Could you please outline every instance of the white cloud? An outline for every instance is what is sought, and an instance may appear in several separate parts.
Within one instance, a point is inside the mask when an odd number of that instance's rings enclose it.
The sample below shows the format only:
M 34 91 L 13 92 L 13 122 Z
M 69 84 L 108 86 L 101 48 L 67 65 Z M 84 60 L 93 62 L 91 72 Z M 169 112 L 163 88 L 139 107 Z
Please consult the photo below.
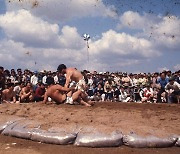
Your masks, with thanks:
M 46 69 L 47 66 L 49 70 L 51 67 L 53 71 L 57 69 L 55 68 L 61 63 L 65 63 L 69 66 L 78 67 L 82 65 L 81 69 L 82 68 L 84 68 L 83 63 L 85 63 L 86 59 L 84 59 L 84 53 L 83 55 L 84 50 L 64 49 L 63 47 L 62 49 L 58 48 L 46 48 L 48 49 L 42 48 L 37 48 L 24 46 L 24 44 L 22 43 L 15 42 L 12 40 L 2 40 L 0 43 L 1 52 L 0 53 L 0 65 L 4 66 L 5 65 L 11 68 L 19 68 L 17 67 L 28 68 L 34 70 L 39 70 Z
M 125 69 L 123 70 L 121 69 L 128 66 L 130 66 L 135 65 L 140 63 L 140 61 L 138 60 L 127 59 L 119 58 L 119 60 L 115 60 L 114 61 L 115 57 L 114 55 L 109 55 L 109 59 L 108 63 L 105 59 L 103 62 L 103 58 L 100 56 L 98 56 L 98 58 L 93 57 L 95 56 L 90 57 L 90 59 L 89 66 L 87 62 L 85 64 L 86 68 L 91 71 L 95 71 L 93 70 L 100 71 L 104 71 L 102 72 L 109 71 L 118 71 L 122 70 L 121 71 L 125 71 Z
M 46 21 L 45 21 L 40 18 L 33 16 L 29 11 L 25 10 L 20 10 L 16 12 L 8 12 L 4 15 L 0 15 L 0 26 L 5 32 L 8 38 L 19 42 L 23 42 L 24 44 L 28 46 L 41 47 L 47 48 L 52 47 L 57 48 L 65 48 L 63 47 L 70 48 L 82 48 L 83 46 L 83 41 L 81 37 L 78 33 L 76 27 L 64 26 L 61 31 L 62 35 L 59 34 L 59 26 L 56 24 L 51 24 Z
M 171 15 L 173 16 L 164 16 L 166 17 L 161 16 L 157 16 L 149 14 L 144 13 L 143 15 L 138 14 L 140 13 L 130 11 L 126 11 L 120 18 L 120 22 L 117 26 L 117 28 L 121 29 L 126 27 L 127 28 L 136 30 L 140 30 L 143 32 L 139 32 L 136 36 L 144 37 L 145 38 L 151 40 L 152 43 L 160 50 L 165 50 L 169 49 L 174 50 L 178 50 L 180 47 L 180 30 L 179 26 L 180 24 L 180 20 L 178 17 Z
M 7 53 L 13 57 L 8 61 L 12 61 L 18 65 L 28 67 L 35 69 L 45 69 L 45 67 L 54 68 L 60 63 L 66 63 L 71 66 L 75 66 L 81 69 L 89 68 L 90 69 L 98 69 L 102 68 L 108 70 L 110 64 L 112 68 L 122 67 L 131 65 L 139 63 L 141 58 L 151 58 L 155 56 L 159 56 L 160 54 L 153 46 L 152 42 L 146 39 L 142 38 L 138 38 L 125 33 L 118 33 L 113 30 L 109 30 L 103 33 L 101 38 L 97 40 L 91 40 L 89 49 L 90 55 L 90 64 L 87 63 L 87 56 L 86 45 L 82 38 L 75 27 L 71 27 L 67 25 L 63 26 L 61 30 L 57 24 L 52 24 L 40 18 L 35 16 L 27 10 L 20 10 L 16 11 L 8 12 L 5 14 L 0 16 L 0 27 L 5 31 L 8 40 L 1 42 L 2 49 L 6 52 L 3 53 L 1 59 Z M 15 48 L 16 52 L 13 52 Z M 25 54 L 28 52 L 29 54 Z
M 156 41 L 159 46 L 163 45 L 165 47 L 169 49 L 178 50 L 179 50 L 180 46 L 180 29 L 179 27 L 180 23 L 180 19 L 174 16 L 170 16 L 172 17 L 163 17 L 161 22 L 157 24 L 154 24 L 154 28 L 151 30 L 149 28 L 148 33 L 150 33 L 151 31 L 152 35 L 153 39 Z
M 3 52 L 1 54 L 0 61 L 4 63 L 3 59 L 7 54 L 10 56 L 8 60 L 8 65 L 13 67 L 18 66 L 16 67 L 22 66 L 25 68 L 29 68 L 35 70 L 40 70 L 48 68 L 49 69 L 56 70 L 56 68 L 60 63 L 64 63 L 70 66 L 76 67 L 82 70 L 87 68 L 91 70 L 103 71 L 112 70 L 117 70 L 117 68 L 133 65 L 140 63 L 142 57 L 146 58 L 150 58 L 154 55 L 158 55 L 159 53 L 151 49 L 151 44 L 146 40 L 142 39 L 138 39 L 129 35 L 118 33 L 112 30 L 108 31 L 103 34 L 102 38 L 96 41 L 91 41 L 89 50 L 90 58 L 90 63 L 87 62 L 87 56 L 86 43 L 82 44 L 82 48 L 71 48 L 71 38 L 63 36 L 68 32 L 76 33 L 76 31 L 73 27 L 66 26 L 62 28 L 62 38 L 67 38 L 64 40 L 70 40 L 65 43 L 64 47 L 54 48 L 48 48 L 32 47 L 34 46 L 29 47 L 24 45 L 24 43 L 19 43 L 12 40 L 4 40 L 0 42 L 0 46 Z
M 160 72 L 166 71 L 171 70 L 166 67 L 159 67 L 158 70 Z
M 145 28 L 147 28 L 151 26 L 154 22 L 158 22 L 160 20 L 159 17 L 147 14 L 144 14 L 142 17 L 139 13 L 131 11 L 126 11 L 128 12 L 124 12 L 122 16 L 120 16 L 120 22 L 117 26 L 117 28 L 122 29 L 120 28 L 127 27 L 131 29 L 134 29 L 145 30 Z
M 80 49 L 84 47 L 84 43 L 82 37 L 81 37 L 79 33 L 78 35 L 77 29 L 75 27 L 65 26 L 64 26 L 61 31 L 63 33 L 61 34 L 63 35 L 59 36 L 59 40 L 61 45 L 66 48 L 76 49 Z
M 180 70 L 180 64 L 178 64 L 174 66 L 174 70 L 176 71 Z
M 10 0 L 10 2 L 6 1 L 6 4 L 8 11 L 16 10 L 24 8 L 25 9 L 29 10 L 34 14 L 41 17 L 52 21 L 56 21 L 60 22 L 68 20 L 75 17 L 82 18 L 80 17 L 93 16 L 106 16 L 115 17 L 116 15 L 115 11 L 114 10 L 114 6 L 110 6 L 108 7 L 104 5 L 102 0 L 44 0 L 20 0 L 22 1 L 16 0 Z
M 2 27 L 6 34 L 8 38 L 12 39 L 32 45 L 33 44 L 41 44 L 45 45 L 49 42 L 50 42 L 54 45 L 57 43 L 58 39 L 59 28 L 57 24 L 49 24 L 48 22 L 44 21 L 43 20 L 32 15 L 29 11 L 25 10 L 20 10 L 16 12 L 8 12 L 4 15 L 1 15 L 0 18 L 0 26 Z M 53 41 L 53 42 L 51 41 L 52 39 Z
M 112 30 L 110 30 L 102 34 L 102 38 L 90 44 L 91 48 L 91 52 L 95 54 L 106 54 L 107 52 L 113 54 L 113 53 L 122 56 L 127 56 L 131 55 L 133 58 L 133 56 L 144 57 L 151 57 L 158 56 L 161 54 L 153 48 L 153 44 L 149 41 L 143 38 L 137 38 L 133 36 L 129 35 L 125 33 L 118 33 Z

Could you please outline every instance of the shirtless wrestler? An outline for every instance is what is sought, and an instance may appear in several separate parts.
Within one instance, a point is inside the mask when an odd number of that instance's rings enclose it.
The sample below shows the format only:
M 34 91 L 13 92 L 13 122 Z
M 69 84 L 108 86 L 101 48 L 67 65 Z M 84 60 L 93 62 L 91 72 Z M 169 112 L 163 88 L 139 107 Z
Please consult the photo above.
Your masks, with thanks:
M 14 91 L 13 92 L 14 86 L 14 84 L 13 83 L 9 83 L 7 86 L 7 89 L 4 89 L 2 92 L 2 103 L 20 103 L 16 101 L 16 95 Z
M 28 84 L 24 87 L 22 89 L 20 93 L 20 102 L 27 102 L 25 103 L 32 102 L 34 99 L 34 95 L 33 88 L 31 83 L 26 83 Z
M 61 87 L 63 86 L 56 84 L 58 85 L 54 85 L 54 80 L 52 79 L 50 79 L 48 83 L 49 87 L 48 87 L 46 92 L 45 95 L 43 102 L 44 103 L 46 103 L 48 101 L 48 97 L 49 97 L 58 104 L 74 104 L 74 101 L 77 101 L 82 104 L 87 106 L 89 104 L 85 103 L 82 103 L 82 101 L 79 101 L 79 96 L 81 92 L 82 91 L 77 91 L 72 94 L 72 92 L 74 89 L 74 87 L 69 88 L 65 87 Z
M 92 105 L 88 102 L 87 98 L 87 94 L 85 92 L 86 88 L 86 84 L 83 76 L 77 69 L 73 68 L 67 68 L 66 65 L 62 64 L 60 64 L 57 69 L 57 71 L 61 74 L 66 74 L 66 80 L 65 87 L 69 87 L 70 82 L 74 81 L 76 83 L 76 87 L 77 91 L 81 91 L 80 95 L 82 99 L 81 98 L 82 102 L 83 103 L 85 104 L 83 105 L 90 106 Z

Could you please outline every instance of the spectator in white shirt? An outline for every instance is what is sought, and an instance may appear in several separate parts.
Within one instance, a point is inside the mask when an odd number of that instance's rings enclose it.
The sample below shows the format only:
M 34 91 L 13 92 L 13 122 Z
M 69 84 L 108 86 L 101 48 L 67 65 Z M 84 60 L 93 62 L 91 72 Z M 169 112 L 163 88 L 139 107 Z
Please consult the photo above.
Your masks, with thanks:
M 32 77 L 31 75 L 30 83 L 32 84 L 34 92 L 36 90 L 38 82 L 38 75 L 37 77 L 38 73 L 35 71 L 33 75 Z
M 165 86 L 165 90 L 168 94 L 168 103 L 179 103 L 180 95 L 180 84 L 177 82 L 176 82 L 174 77 L 170 77 L 172 78 L 169 78 L 169 83 Z

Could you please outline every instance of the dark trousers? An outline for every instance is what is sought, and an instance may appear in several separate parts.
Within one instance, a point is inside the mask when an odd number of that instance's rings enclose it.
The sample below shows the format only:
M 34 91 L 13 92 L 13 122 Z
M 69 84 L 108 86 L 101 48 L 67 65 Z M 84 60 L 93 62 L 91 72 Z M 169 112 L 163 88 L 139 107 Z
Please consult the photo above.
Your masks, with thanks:
M 170 102 L 167 103 L 178 103 L 178 96 L 180 95 L 180 91 L 175 91 L 168 96 L 170 97 L 168 97 Z
M 35 96 L 34 99 L 35 102 L 43 101 L 43 98 L 41 97 Z
M 141 100 L 141 98 L 139 94 L 140 93 L 134 93 L 134 100 L 137 102 Z
M 113 98 L 113 93 L 106 93 L 105 96 L 105 100 L 112 100 Z

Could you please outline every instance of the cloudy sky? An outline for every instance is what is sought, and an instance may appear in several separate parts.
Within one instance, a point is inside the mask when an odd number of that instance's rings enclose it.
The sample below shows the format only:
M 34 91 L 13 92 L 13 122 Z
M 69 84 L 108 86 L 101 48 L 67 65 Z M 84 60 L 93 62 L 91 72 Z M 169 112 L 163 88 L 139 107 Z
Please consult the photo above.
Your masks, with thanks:
M 37 70 L 55 70 L 59 64 L 63 63 L 70 67 L 75 67 L 81 70 L 85 69 L 101 71 L 112 71 L 141 72 L 151 72 L 160 71 L 164 69 L 169 69 L 175 71 L 180 69 L 180 1 L 178 0 L 115 0 L 0 0 L 0 65 L 5 67 L 6 69 L 17 68 Z M 85 33 L 89 34 L 91 38 L 89 41 L 89 47 L 88 51 L 86 43 L 82 37 Z M 89 62 L 88 59 L 88 54 L 89 52 Z

